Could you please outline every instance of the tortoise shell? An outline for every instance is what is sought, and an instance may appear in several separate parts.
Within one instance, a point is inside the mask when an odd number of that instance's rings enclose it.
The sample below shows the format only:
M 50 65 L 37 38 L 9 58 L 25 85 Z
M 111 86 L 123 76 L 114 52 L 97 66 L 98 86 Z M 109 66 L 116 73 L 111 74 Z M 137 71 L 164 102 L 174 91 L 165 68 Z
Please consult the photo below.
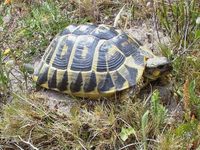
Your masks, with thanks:
M 59 91 L 81 97 L 88 97 L 95 98 L 103 96 L 109 96 L 115 93 L 136 85 L 141 78 L 145 67 L 145 62 L 146 54 L 152 55 L 142 49 L 142 45 L 136 40 L 131 37 L 126 33 L 113 27 L 102 25 L 87 24 L 85 25 L 70 25 L 66 28 L 54 38 L 46 50 L 39 64 L 35 70 L 33 78 L 36 83 L 42 87 Z

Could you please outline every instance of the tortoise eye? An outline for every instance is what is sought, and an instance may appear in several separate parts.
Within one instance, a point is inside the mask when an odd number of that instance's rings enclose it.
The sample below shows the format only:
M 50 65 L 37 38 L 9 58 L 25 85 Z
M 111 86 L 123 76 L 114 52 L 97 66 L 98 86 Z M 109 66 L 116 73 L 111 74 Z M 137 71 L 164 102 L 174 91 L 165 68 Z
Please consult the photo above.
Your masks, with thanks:
M 164 69 L 165 67 L 165 65 L 161 65 L 156 68 L 160 69 Z

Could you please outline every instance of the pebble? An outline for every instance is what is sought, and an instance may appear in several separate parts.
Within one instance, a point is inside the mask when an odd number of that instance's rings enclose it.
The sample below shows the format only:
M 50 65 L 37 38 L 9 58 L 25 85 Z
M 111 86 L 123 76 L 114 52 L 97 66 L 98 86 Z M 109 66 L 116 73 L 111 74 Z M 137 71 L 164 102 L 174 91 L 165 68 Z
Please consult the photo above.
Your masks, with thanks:
M 200 24 L 200 18 L 199 16 L 196 20 L 196 24 Z
M 3 27 L 0 27 L 0 32 L 3 32 Z
M 10 22 L 11 18 L 11 16 L 7 15 L 3 17 L 3 21 L 5 25 L 6 24 Z

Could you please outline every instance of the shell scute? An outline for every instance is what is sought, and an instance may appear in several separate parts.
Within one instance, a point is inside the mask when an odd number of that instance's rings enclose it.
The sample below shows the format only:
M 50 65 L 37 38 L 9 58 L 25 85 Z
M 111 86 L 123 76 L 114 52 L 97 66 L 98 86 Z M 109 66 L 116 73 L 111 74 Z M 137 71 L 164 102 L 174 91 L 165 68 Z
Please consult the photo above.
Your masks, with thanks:
M 51 68 L 50 70 L 49 68 L 48 75 L 48 87 L 52 89 L 57 88 L 57 72 L 56 68 L 55 70 Z
M 77 27 L 72 33 L 72 34 L 79 35 L 89 35 L 92 31 L 96 29 L 97 26 L 95 25 L 81 25 Z
M 101 94 L 102 93 L 106 92 L 112 89 L 113 87 L 114 89 L 114 84 L 112 80 L 111 75 L 108 73 L 107 73 L 104 79 L 101 80 L 98 85 L 98 90 Z
M 52 66 L 59 69 L 66 70 L 68 67 L 70 56 L 74 46 L 74 44 L 76 40 L 77 36 L 70 34 L 66 36 L 64 37 L 66 38 L 60 39 L 60 43 L 58 45 L 55 49 L 52 49 L 52 53 L 51 53 L 52 55 L 50 55 L 51 57 Z M 53 59 L 53 55 L 55 52 L 55 56 Z
M 89 73 L 85 79 L 85 83 L 83 87 L 84 92 L 89 92 L 94 91 L 97 85 L 96 76 L 94 71 L 90 72 L 92 73 Z
M 58 74 L 60 71 L 61 76 L 60 74 L 60 78 L 59 77 L 57 83 L 58 81 L 57 86 L 57 87 L 59 91 L 64 91 L 68 90 L 68 75 L 67 71 L 64 71 L 64 74 L 62 70 L 62 73 L 61 72 L 60 70 L 59 69 Z
M 125 59 L 124 55 L 121 53 L 120 52 L 120 51 L 116 46 L 111 43 L 109 42 L 111 41 L 105 41 L 99 49 L 99 53 L 97 67 L 97 71 L 100 72 L 105 72 L 109 70 L 109 71 L 113 71 L 117 69 L 124 63 Z
M 119 49 L 120 49 L 123 54 L 127 57 L 134 53 L 136 51 L 138 51 L 139 45 L 138 45 L 132 40 L 124 33 L 120 35 L 115 37 L 112 39 L 111 40 L 118 48 Z
M 69 34 L 71 34 L 77 27 L 77 25 L 70 25 L 66 27 L 59 35 L 59 36 L 63 36 Z
M 115 85 L 116 90 L 119 91 L 123 88 L 124 85 L 127 80 L 117 71 L 112 74 L 113 81 Z
M 108 27 L 103 25 L 99 25 L 94 31 L 90 33 L 92 35 L 100 39 L 103 39 L 108 40 L 118 35 L 118 32 L 116 31 L 115 30 L 113 27 Z
M 37 73 L 33 73 L 37 76 L 38 76 L 37 80 L 37 84 L 42 85 L 46 83 L 47 83 L 48 78 L 48 74 L 49 68 L 46 66 L 42 66 L 44 67 L 41 67 L 40 71 L 39 69 Z
M 71 93 L 75 93 L 80 91 L 83 84 L 82 74 L 80 73 L 79 72 L 77 78 L 74 78 L 74 81 L 73 79 L 70 85 L 70 89 Z
M 125 65 L 126 71 L 127 69 L 126 78 L 128 82 L 129 80 L 129 85 L 132 86 L 137 84 L 136 81 L 136 79 L 138 75 L 138 70 L 136 69 Z
M 76 71 L 90 71 L 92 67 L 93 58 L 94 56 L 95 48 L 99 41 L 98 39 L 92 36 L 79 36 L 78 40 L 77 38 L 76 46 L 74 50 L 75 56 L 74 54 L 73 61 L 71 66 L 71 70 Z

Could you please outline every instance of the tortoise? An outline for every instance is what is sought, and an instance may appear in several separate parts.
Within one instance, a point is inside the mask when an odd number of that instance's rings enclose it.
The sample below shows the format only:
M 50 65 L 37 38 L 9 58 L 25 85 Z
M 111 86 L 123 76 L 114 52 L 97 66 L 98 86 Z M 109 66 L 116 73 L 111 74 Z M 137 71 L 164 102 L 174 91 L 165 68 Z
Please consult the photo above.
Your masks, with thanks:
M 83 24 L 81 25 L 69 25 L 61 32 L 55 36 L 46 50 L 41 60 L 34 70 L 33 79 L 36 83 L 42 87 L 58 91 L 79 97 L 91 98 L 108 97 L 118 92 L 128 89 L 137 85 L 143 76 L 153 79 L 157 79 L 162 74 L 170 70 L 170 61 L 165 57 L 159 57 L 155 55 L 137 40 L 121 30 L 114 27 L 102 24 L 101 25 L 89 24 Z

